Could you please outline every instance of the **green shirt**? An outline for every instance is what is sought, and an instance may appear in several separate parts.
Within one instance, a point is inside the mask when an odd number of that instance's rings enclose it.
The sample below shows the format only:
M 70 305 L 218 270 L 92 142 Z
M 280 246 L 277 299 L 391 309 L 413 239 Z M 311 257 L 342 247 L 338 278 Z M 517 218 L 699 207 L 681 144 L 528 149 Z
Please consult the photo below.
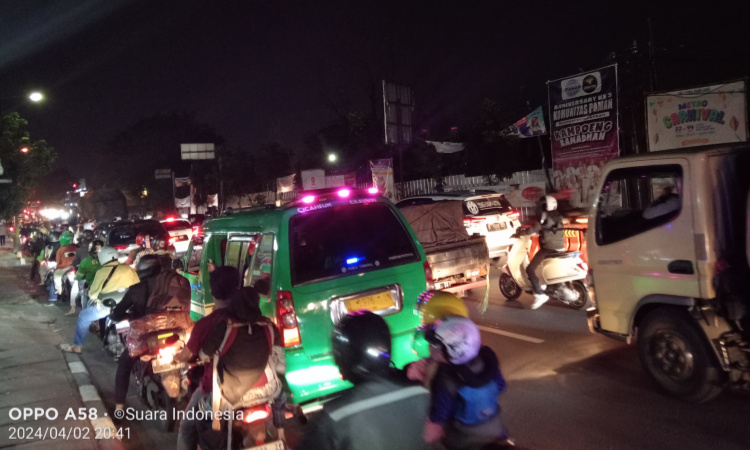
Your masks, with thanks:
M 93 282 L 96 272 L 102 267 L 97 258 L 91 257 L 87 257 L 80 263 L 76 277 L 77 280 L 81 280 L 85 279 L 88 285 L 91 286 Z

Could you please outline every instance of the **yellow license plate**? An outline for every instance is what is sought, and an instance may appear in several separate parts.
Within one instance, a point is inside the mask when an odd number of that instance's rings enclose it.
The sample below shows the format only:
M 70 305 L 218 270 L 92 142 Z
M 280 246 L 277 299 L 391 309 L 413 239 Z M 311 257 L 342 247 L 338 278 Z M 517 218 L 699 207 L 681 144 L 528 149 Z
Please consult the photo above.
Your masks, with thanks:
M 376 294 L 344 301 L 348 312 L 356 311 L 364 309 L 371 311 L 377 311 L 393 307 L 395 303 L 391 292 L 384 292 Z

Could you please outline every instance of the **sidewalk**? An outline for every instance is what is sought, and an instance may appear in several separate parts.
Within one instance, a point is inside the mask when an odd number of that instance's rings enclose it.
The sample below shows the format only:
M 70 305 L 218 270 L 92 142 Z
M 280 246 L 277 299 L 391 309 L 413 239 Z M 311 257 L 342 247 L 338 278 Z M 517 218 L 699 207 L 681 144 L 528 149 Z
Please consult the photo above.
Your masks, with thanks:
M 89 381 L 87 372 L 77 355 L 64 354 L 56 346 L 68 340 L 61 329 L 70 330 L 76 319 L 64 317 L 65 307 L 45 307 L 46 295 L 39 292 L 35 299 L 33 287 L 28 281 L 30 264 L 20 265 L 18 258 L 6 247 L 0 249 L 0 378 L 3 382 L 0 386 L 0 448 L 37 449 L 122 449 L 122 443 L 116 439 L 96 440 L 96 436 L 111 435 L 112 422 L 108 417 L 96 391 Z M 46 417 L 17 417 L 19 411 L 14 408 L 28 408 L 45 413 Z M 84 419 L 79 418 L 79 408 L 85 408 Z M 80 438 L 61 435 L 72 432 Z

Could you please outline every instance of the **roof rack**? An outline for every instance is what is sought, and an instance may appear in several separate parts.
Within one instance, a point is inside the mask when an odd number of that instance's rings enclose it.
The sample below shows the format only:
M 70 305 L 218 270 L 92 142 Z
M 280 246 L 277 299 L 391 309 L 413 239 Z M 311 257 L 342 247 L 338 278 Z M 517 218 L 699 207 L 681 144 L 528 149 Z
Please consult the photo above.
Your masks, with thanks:
M 236 208 L 227 207 L 221 214 L 221 216 L 228 216 L 233 214 L 242 212 L 255 211 L 263 209 L 269 210 L 276 209 L 276 205 L 272 203 L 252 206 L 248 207 Z

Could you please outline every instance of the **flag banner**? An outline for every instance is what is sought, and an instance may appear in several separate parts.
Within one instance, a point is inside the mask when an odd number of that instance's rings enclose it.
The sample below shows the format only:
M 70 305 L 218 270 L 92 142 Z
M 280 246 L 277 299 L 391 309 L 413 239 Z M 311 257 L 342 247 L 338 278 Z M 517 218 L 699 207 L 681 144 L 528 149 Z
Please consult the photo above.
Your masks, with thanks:
M 322 189 L 326 187 L 326 180 L 325 173 L 323 169 L 313 169 L 309 170 L 305 170 L 301 171 L 303 190 L 309 190 Z
M 219 205 L 218 198 L 218 194 L 208 194 L 206 200 L 206 206 L 209 207 L 218 207 Z
M 395 201 L 397 197 L 395 190 L 394 174 L 392 158 L 386 159 L 370 160 L 370 166 L 373 180 L 373 184 L 383 196 L 388 198 L 392 201 Z
M 464 150 L 464 143 L 442 142 L 430 141 L 426 141 L 429 145 L 433 145 L 438 153 L 453 153 L 458 152 Z
M 540 106 L 526 116 L 500 132 L 501 136 L 511 136 L 523 138 L 543 135 L 547 134 L 542 107 Z
M 748 140 L 746 109 L 746 87 L 745 80 L 693 89 L 653 94 L 648 95 L 646 101 L 647 124 L 649 139 L 649 151 L 656 151 L 714 144 L 744 142 Z
M 596 195 L 594 191 L 599 178 L 600 170 L 606 161 L 619 155 L 617 85 L 617 65 L 612 65 L 593 71 L 566 78 L 548 82 L 551 148 L 553 163 L 553 174 L 551 178 L 553 188 L 567 197 L 572 207 L 587 208 L 591 206 Z
M 175 198 L 175 207 L 178 208 L 189 208 L 190 206 L 190 196 L 183 198 Z
M 348 173 L 346 174 L 326 175 L 326 187 L 329 188 L 345 186 L 353 187 L 356 183 L 356 173 Z
M 285 177 L 277 178 L 277 193 L 293 192 L 295 185 L 295 174 L 292 174 Z

